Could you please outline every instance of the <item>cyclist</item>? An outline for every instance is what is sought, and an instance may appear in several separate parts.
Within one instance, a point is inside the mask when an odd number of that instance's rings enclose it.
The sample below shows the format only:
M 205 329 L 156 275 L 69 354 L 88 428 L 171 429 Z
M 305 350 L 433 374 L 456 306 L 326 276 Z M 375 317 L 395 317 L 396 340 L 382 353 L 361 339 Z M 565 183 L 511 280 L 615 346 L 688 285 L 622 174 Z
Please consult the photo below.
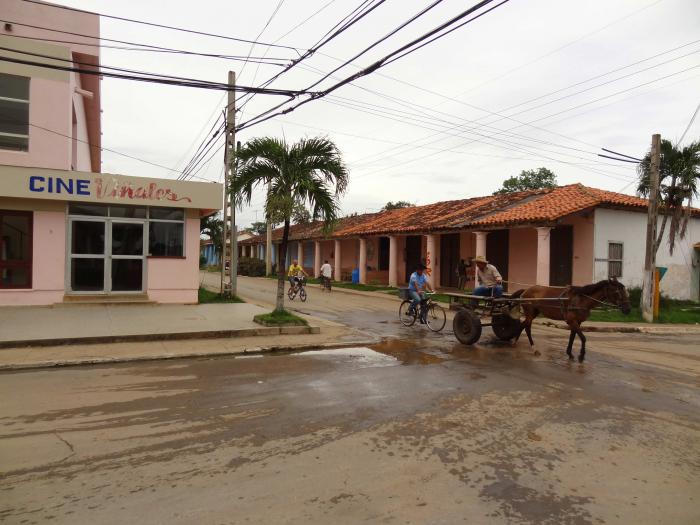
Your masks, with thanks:
M 433 291 L 428 281 L 425 272 L 426 267 L 423 263 L 419 263 L 415 272 L 411 274 L 409 281 L 409 295 L 412 300 L 411 311 L 415 311 L 417 307 L 424 298 L 424 289 L 431 292 Z M 421 310 L 420 321 L 421 324 L 426 324 L 423 313 Z
M 296 288 L 298 282 L 300 277 L 305 276 L 309 275 L 304 271 L 303 267 L 298 264 L 298 260 L 294 259 L 288 270 L 288 279 L 292 288 Z

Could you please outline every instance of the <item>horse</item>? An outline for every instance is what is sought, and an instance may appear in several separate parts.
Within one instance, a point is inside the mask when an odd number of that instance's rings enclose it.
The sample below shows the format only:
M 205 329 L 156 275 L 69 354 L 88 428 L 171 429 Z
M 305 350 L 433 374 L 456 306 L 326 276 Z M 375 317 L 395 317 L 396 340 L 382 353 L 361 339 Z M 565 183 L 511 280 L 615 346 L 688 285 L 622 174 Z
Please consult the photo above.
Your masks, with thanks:
M 592 309 L 599 305 L 616 306 L 626 315 L 631 312 L 629 297 L 626 287 L 614 278 L 610 278 L 599 282 L 583 286 L 570 286 L 563 288 L 540 286 L 534 286 L 514 292 L 510 298 L 535 299 L 531 302 L 523 301 L 521 305 L 525 318 L 513 344 L 517 342 L 524 329 L 526 333 L 530 344 L 534 346 L 531 331 L 532 321 L 540 314 L 550 319 L 566 321 L 570 329 L 570 336 L 566 352 L 570 360 L 574 360 L 572 349 L 576 334 L 581 341 L 581 347 L 578 359 L 581 364 L 584 360 L 586 339 L 581 329 L 581 325 L 589 316 Z M 550 299 L 549 301 L 537 301 L 536 299 Z M 556 301 L 551 299 L 561 299 Z

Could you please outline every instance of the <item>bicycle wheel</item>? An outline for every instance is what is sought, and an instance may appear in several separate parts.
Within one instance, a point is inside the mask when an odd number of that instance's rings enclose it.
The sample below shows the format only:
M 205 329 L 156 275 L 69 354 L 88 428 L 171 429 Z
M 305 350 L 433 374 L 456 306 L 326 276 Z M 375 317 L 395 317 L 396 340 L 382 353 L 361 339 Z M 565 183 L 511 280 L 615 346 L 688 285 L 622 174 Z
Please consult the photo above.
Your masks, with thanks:
M 305 302 L 307 298 L 307 294 L 305 288 L 301 288 L 299 292 L 300 301 Z
M 405 326 L 411 326 L 415 323 L 417 316 L 417 312 L 415 311 L 412 313 L 409 312 L 411 305 L 411 300 L 406 300 L 401 303 L 399 310 L 399 318 L 401 323 Z
M 438 332 L 442 330 L 446 323 L 446 314 L 444 309 L 440 306 L 436 304 L 431 304 L 426 314 L 426 322 L 429 329 L 434 332 Z
M 289 299 L 292 300 L 294 300 L 296 293 L 294 289 L 295 288 L 290 287 L 288 290 L 287 294 Z

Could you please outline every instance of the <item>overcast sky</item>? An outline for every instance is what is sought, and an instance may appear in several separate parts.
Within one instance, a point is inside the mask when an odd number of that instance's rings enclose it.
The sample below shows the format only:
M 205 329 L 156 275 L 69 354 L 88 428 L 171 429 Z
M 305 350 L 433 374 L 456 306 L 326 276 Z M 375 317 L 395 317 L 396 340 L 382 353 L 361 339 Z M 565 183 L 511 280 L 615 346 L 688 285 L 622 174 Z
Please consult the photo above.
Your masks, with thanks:
M 244 142 L 254 136 L 284 136 L 289 143 L 305 136 L 324 135 L 336 142 L 350 169 L 350 186 L 342 201 L 343 213 L 375 211 L 389 200 L 405 200 L 419 204 L 489 194 L 499 187 L 504 179 L 523 170 L 545 166 L 555 172 L 560 184 L 578 183 L 632 194 L 634 166 L 597 157 L 601 146 L 635 156 L 644 155 L 654 132 L 674 141 L 681 137 L 700 99 L 700 3 L 696 0 L 512 0 L 470 24 L 375 73 L 284 116 L 245 130 L 236 138 Z M 186 164 L 223 107 L 224 93 L 108 79 L 103 80 L 103 145 L 178 170 Z M 283 44 L 306 50 L 342 18 L 360 4 L 360 0 L 153 1 L 66 0 L 59 3 L 100 12 L 251 39 Z M 428 5 L 427 1 L 389 0 L 314 56 L 280 78 L 272 87 L 302 89 L 321 77 L 316 71 L 328 72 Z M 226 82 L 228 69 L 236 70 L 240 85 L 259 85 L 280 68 L 208 58 L 103 49 L 103 64 Z M 226 40 L 186 34 L 102 18 L 102 37 L 208 52 L 248 56 L 252 46 Z M 473 1 L 444 0 L 439 6 L 355 62 L 363 67 L 465 9 Z M 178 177 L 176 173 L 104 152 L 103 171 L 153 177 Z M 242 122 L 281 101 L 279 97 L 258 94 L 243 110 Z M 241 227 L 262 216 L 261 194 L 239 215 Z M 206 179 L 221 180 L 223 152 L 196 175 Z M 294 51 L 255 46 L 251 55 L 292 59 Z M 700 117 L 685 137 L 684 143 L 700 138 Z M 336 74 L 343 78 L 358 69 L 348 66 Z M 299 27 L 293 28 L 323 7 L 316 15 Z M 262 31 L 278 5 L 279 11 Z

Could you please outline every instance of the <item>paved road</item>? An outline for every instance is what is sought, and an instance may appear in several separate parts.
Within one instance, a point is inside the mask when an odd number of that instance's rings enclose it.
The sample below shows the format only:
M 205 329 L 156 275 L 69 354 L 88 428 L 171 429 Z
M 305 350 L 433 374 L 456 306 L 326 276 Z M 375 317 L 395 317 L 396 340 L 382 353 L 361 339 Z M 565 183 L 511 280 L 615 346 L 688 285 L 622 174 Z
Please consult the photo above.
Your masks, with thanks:
M 291 355 L 159 362 L 0 374 L 0 466 L 0 520 L 9 523 L 215 523 L 335 523 L 523 523 L 542 524 L 654 523 L 695 524 L 700 521 L 700 366 L 697 342 L 682 337 L 600 336 L 586 366 L 566 362 L 560 348 L 561 335 L 540 334 L 542 355 L 494 344 L 471 349 L 391 340 L 371 350 L 332 350 Z

